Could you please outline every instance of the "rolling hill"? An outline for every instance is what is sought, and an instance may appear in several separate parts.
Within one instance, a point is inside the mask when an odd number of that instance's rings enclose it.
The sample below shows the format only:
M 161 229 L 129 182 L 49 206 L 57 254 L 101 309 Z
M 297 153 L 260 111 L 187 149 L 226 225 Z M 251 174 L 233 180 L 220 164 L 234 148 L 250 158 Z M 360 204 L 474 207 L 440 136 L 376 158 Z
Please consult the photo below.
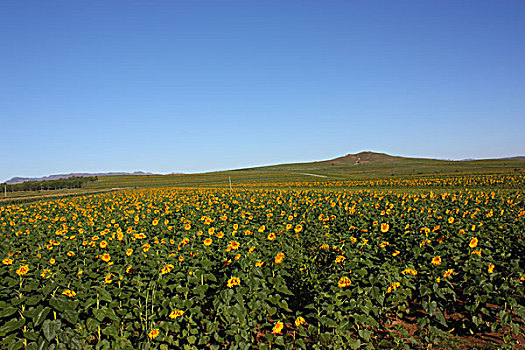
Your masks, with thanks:
M 502 159 L 455 161 L 402 157 L 373 152 L 362 152 L 357 154 L 350 154 L 332 159 L 314 162 L 285 164 L 221 171 L 200 174 L 132 176 L 128 175 L 100 177 L 98 181 L 86 185 L 86 188 L 100 189 L 107 188 L 124 188 L 168 186 L 176 186 L 191 187 L 224 185 L 229 183 L 230 178 L 233 184 L 243 184 L 289 182 L 317 182 L 382 178 L 441 175 L 480 174 L 492 174 L 510 171 L 523 171 L 525 167 L 525 157 L 518 157 Z

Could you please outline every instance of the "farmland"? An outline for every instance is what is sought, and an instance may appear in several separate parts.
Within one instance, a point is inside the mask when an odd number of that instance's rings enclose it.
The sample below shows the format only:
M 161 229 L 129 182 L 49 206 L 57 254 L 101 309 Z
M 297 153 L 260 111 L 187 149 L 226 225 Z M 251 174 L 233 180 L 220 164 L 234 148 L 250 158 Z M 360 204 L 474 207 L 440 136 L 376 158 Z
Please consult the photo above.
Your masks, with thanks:
M 232 187 L 220 184 L 214 188 L 143 188 L 0 207 L 2 257 L 0 295 L 0 333 L 2 348 L 100 348 L 104 349 L 161 348 L 240 348 L 327 348 L 394 347 L 461 346 L 462 341 L 477 341 L 484 346 L 513 347 L 523 339 L 525 312 L 524 232 L 525 228 L 524 175 L 509 173 L 486 175 L 437 176 L 406 179 L 370 179 L 362 183 L 300 181 L 271 182 Z M 483 334 L 496 334 L 488 341 Z
M 521 177 L 525 168 L 525 157 L 468 161 L 452 161 L 399 157 L 373 152 L 360 153 L 319 162 L 286 164 L 194 174 L 164 175 L 117 175 L 99 176 L 97 181 L 85 183 L 82 188 L 56 190 L 8 192 L 0 199 L 0 203 L 10 203 L 19 204 L 51 197 L 70 197 L 76 195 L 84 195 L 122 189 L 173 187 L 198 188 L 227 188 L 231 184 L 233 188 L 285 188 L 294 189 L 318 188 L 349 189 L 395 190 L 424 193 L 431 189 L 453 191 L 465 189 L 486 189 L 487 187 L 510 190 L 523 189 Z

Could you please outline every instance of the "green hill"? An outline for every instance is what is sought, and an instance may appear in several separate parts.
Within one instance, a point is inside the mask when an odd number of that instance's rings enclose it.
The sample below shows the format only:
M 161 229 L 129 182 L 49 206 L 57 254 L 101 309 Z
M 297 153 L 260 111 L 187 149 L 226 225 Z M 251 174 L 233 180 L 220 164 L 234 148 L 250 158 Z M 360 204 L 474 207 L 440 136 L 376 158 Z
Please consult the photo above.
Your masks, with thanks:
M 402 157 L 372 152 L 362 152 L 357 154 L 350 154 L 329 160 L 305 163 L 286 164 L 222 171 L 199 174 L 128 176 L 124 175 L 114 176 L 101 176 L 97 182 L 87 184 L 86 188 L 96 189 L 111 188 L 155 187 L 162 186 L 203 187 L 229 184 L 230 179 L 234 185 L 245 184 L 287 182 L 318 182 L 377 179 L 383 178 L 445 175 L 452 176 L 467 174 L 496 174 L 504 172 L 522 172 L 525 167 L 525 157 L 500 159 L 465 161 L 452 161 Z
M 356 154 L 350 154 L 332 159 L 314 162 L 286 164 L 195 174 L 165 175 L 113 175 L 99 176 L 97 181 L 84 184 L 84 188 L 43 191 L 28 191 L 7 193 L 0 198 L 0 202 L 5 203 L 9 202 L 20 203 L 44 198 L 51 199 L 123 189 L 162 187 L 228 187 L 231 181 L 233 187 L 255 186 L 270 187 L 346 187 L 350 186 L 354 188 L 367 187 L 374 180 L 373 188 L 385 187 L 389 189 L 398 188 L 402 191 L 406 191 L 408 187 L 419 187 L 418 191 L 436 187 L 434 184 L 443 189 L 450 188 L 462 189 L 466 186 L 471 187 L 486 188 L 486 182 L 479 182 L 473 175 L 498 175 L 505 174 L 520 175 L 517 180 L 508 181 L 509 177 L 492 177 L 490 181 L 497 181 L 489 187 L 511 190 L 522 190 L 525 185 L 525 157 L 464 161 L 451 161 L 402 157 L 373 152 L 363 152 Z M 452 180 L 461 178 L 474 179 L 465 182 Z M 416 186 L 410 185 L 412 180 L 420 183 Z M 438 179 L 449 179 L 442 182 Z M 421 186 L 425 182 L 431 184 Z

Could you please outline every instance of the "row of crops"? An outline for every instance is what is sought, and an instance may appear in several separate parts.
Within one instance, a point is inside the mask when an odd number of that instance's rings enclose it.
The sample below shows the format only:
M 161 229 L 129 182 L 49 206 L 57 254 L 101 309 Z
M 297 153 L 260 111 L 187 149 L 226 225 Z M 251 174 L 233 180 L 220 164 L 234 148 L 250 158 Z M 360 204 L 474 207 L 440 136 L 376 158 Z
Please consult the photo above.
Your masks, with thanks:
M 513 172 L 504 172 L 499 174 L 481 175 L 466 174 L 458 175 L 413 176 L 376 179 L 344 180 L 333 181 L 332 179 L 324 181 L 294 182 L 260 183 L 242 184 L 234 184 L 235 187 L 250 187 L 254 188 L 265 187 L 290 188 L 298 187 L 307 188 L 349 188 L 353 187 L 372 188 L 419 188 L 438 189 L 461 188 L 485 188 L 489 187 L 493 189 L 521 189 L 525 188 L 525 173 L 521 170 Z M 222 186 L 226 187 L 229 185 L 223 184 Z
M 525 327 L 525 270 L 524 257 L 525 207 L 521 193 L 507 194 L 465 191 L 447 194 L 405 195 L 367 191 L 275 190 L 177 189 L 173 188 L 117 192 L 0 208 L 1 255 L 0 282 L 0 347 L 12 349 L 150 349 L 209 349 L 294 348 L 425 347 L 446 335 L 459 336 L 492 332 L 501 334 L 504 345 L 511 347 Z

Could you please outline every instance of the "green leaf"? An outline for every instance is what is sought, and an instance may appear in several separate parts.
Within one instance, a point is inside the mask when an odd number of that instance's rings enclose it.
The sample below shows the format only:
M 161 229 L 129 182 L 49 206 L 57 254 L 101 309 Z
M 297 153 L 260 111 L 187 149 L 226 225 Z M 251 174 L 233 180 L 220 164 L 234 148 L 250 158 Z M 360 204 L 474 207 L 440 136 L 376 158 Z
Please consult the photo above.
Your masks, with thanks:
M 61 315 L 65 320 L 74 325 L 78 322 L 79 318 L 79 315 L 77 311 L 71 310 L 67 309 L 69 310 L 65 310 Z
M 36 341 L 38 339 L 39 333 L 38 333 L 34 331 L 26 330 L 28 331 L 24 332 L 24 338 L 31 341 Z
M 94 331 L 98 327 L 100 326 L 100 322 L 95 319 L 91 318 L 88 318 L 87 322 L 86 320 L 86 326 L 89 331 Z
M 304 341 L 301 339 L 296 339 L 295 344 L 297 344 L 300 348 L 305 349 L 306 349 L 306 345 Z
M 104 308 L 105 316 L 114 321 L 119 322 L 120 320 L 120 318 L 116 315 L 114 310 L 112 309 L 110 309 Z
M 284 337 L 282 336 L 277 336 L 275 340 L 275 344 L 279 345 L 284 346 Z
M 39 295 L 34 295 L 26 300 L 25 304 L 28 306 L 30 306 L 38 304 L 42 299 L 43 298 Z
M 436 312 L 435 315 L 437 319 L 440 323 L 441 324 L 446 327 L 447 327 L 447 324 L 443 313 L 441 312 Z
M 286 285 L 280 285 L 275 287 L 275 289 L 279 292 L 288 295 L 293 295 L 293 294 L 288 288 Z
M 42 308 L 42 306 L 40 306 L 34 311 L 33 322 L 34 326 L 38 326 L 44 322 L 44 321 L 51 310 L 49 307 Z
M 358 332 L 360 337 L 364 339 L 366 342 L 370 341 L 370 337 L 372 332 L 370 330 L 366 329 L 360 329 Z
M 22 339 L 16 342 L 10 343 L 8 347 L 8 350 L 16 350 L 21 349 L 24 345 L 24 340 Z
M 94 308 L 93 310 L 93 314 L 97 320 L 101 322 L 106 317 L 106 313 L 105 310 L 101 309 L 98 309 Z
M 45 338 L 50 342 L 55 338 L 56 334 L 55 325 L 55 321 L 47 320 L 45 320 L 42 326 L 42 331 Z
M 7 317 L 12 315 L 17 312 L 18 308 L 11 307 L 7 307 L 5 308 L 1 308 L 0 311 L 0 318 Z
M 95 291 L 96 290 L 100 300 L 110 302 L 113 300 L 110 293 L 103 288 L 99 287 L 95 287 Z
M 115 338 L 118 337 L 118 332 L 117 328 L 113 325 L 111 325 L 107 327 L 103 329 L 102 330 L 102 334 L 115 337 Z
M 361 346 L 361 341 L 358 339 L 351 338 L 347 340 L 350 347 L 352 350 L 356 350 L 360 348 Z
M 60 312 L 64 311 L 65 309 L 69 307 L 69 306 L 66 299 L 60 298 L 56 298 L 52 297 L 49 301 L 49 305 L 54 309 Z
M 215 275 L 211 274 L 206 274 L 205 277 L 206 280 L 210 281 L 217 282 L 217 279 Z
M 12 332 L 21 328 L 23 327 L 25 323 L 25 319 L 11 319 L 11 320 L 4 324 L 0 329 L 0 336 L 3 337 L 8 334 Z

